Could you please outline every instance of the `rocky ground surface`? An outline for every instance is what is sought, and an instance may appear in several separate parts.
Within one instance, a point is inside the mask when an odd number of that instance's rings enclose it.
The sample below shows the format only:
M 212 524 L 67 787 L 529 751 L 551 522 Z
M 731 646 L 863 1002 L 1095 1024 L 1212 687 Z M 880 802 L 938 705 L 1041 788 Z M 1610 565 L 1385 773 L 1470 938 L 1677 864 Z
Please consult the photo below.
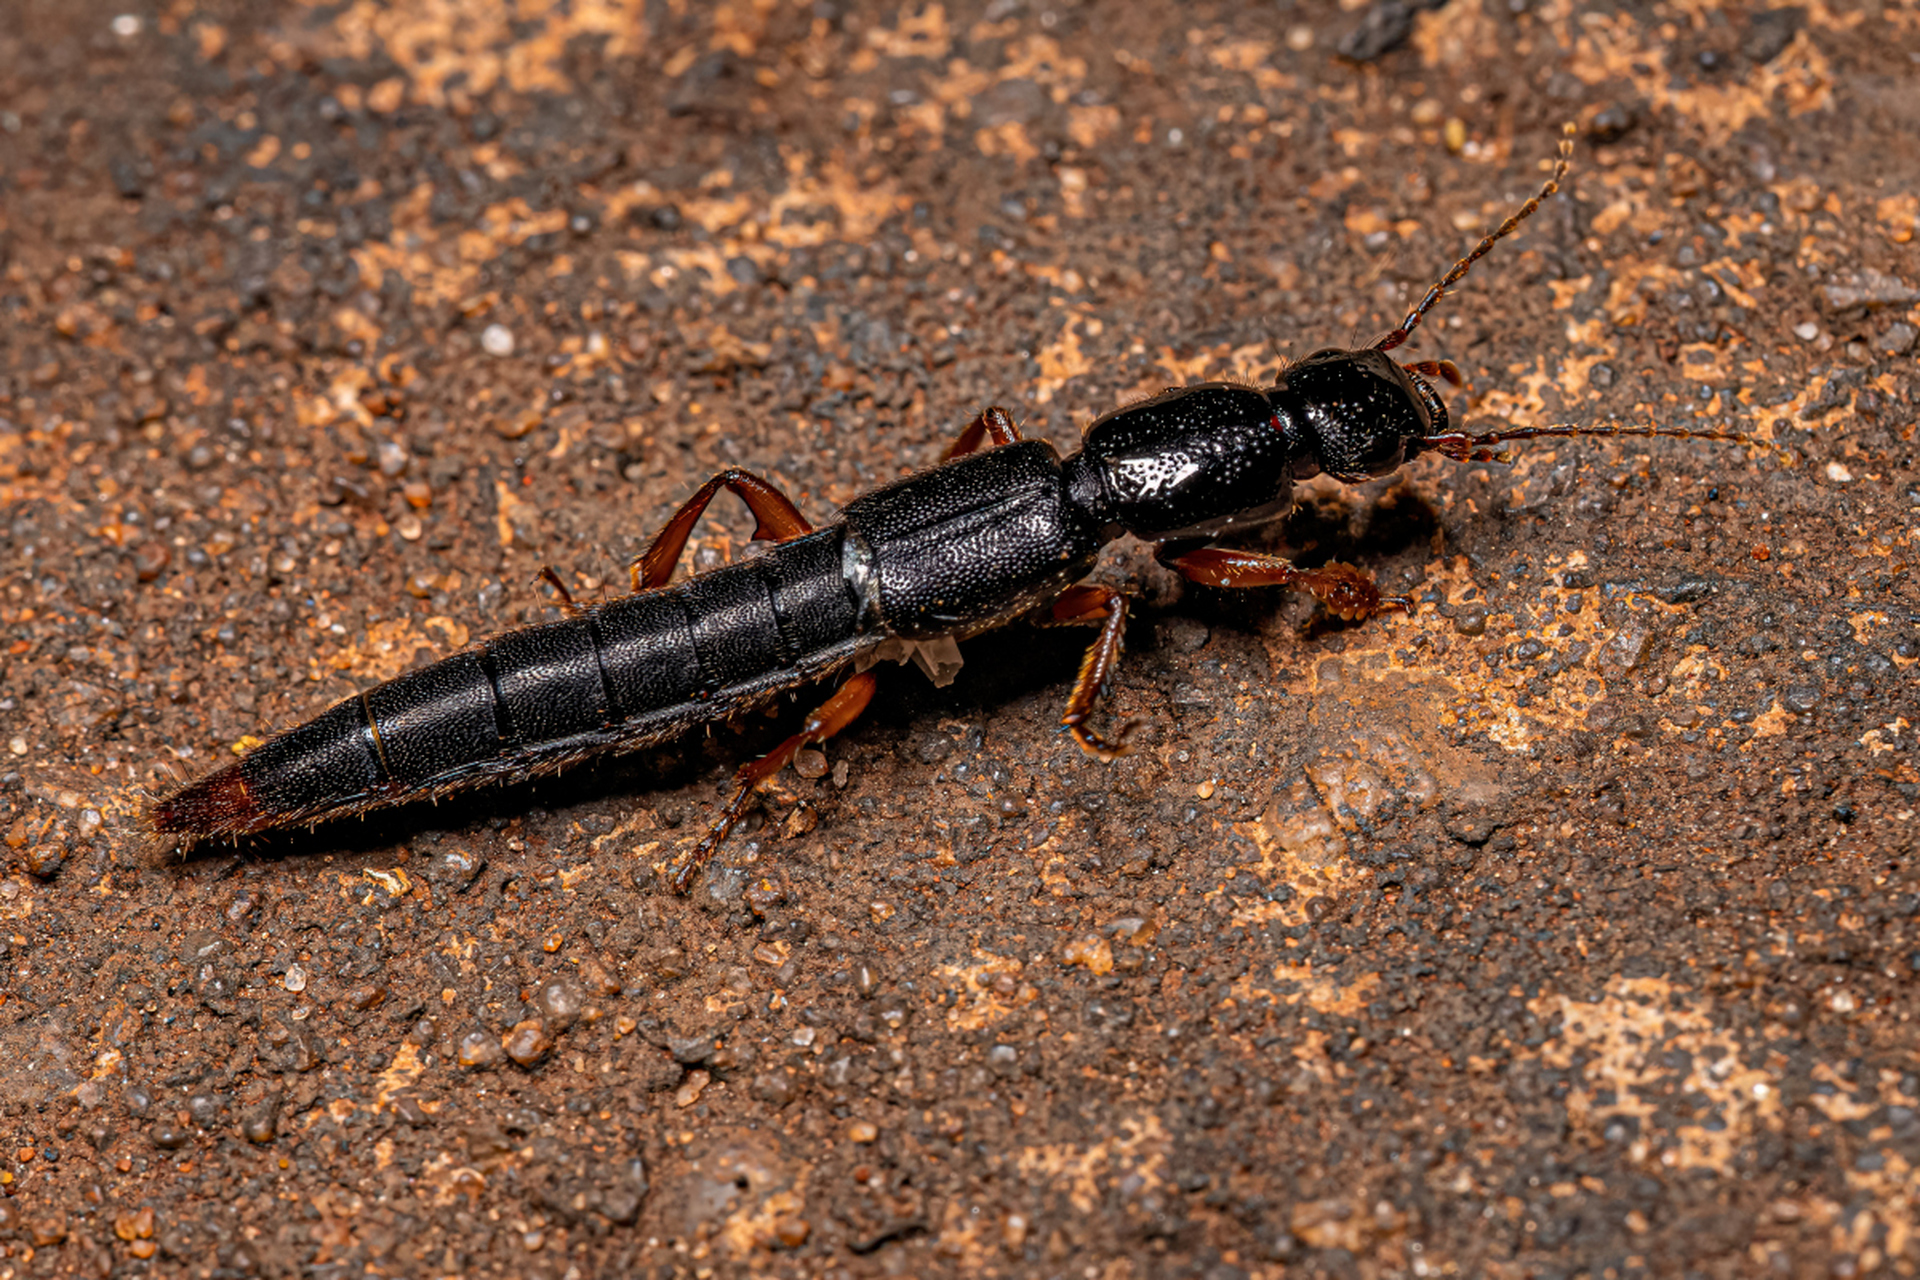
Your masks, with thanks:
M 1916 386 L 1916 11 L 1899 5 L 1133 3 L 687 4 L 675 0 L 26 1 L 0 50 L 0 1275 L 1727 1276 L 1912 1274 L 1920 1265 L 1920 929 Z M 1272 376 L 1284 359 L 1382 332 L 1453 258 L 1539 184 L 1566 120 L 1578 143 L 1568 186 L 1444 302 L 1407 357 L 1457 361 L 1467 422 L 1626 421 L 1751 432 L 1763 445 L 1591 438 L 1524 445 L 1511 466 L 1423 462 L 1358 489 L 1316 481 L 1263 546 L 1370 568 L 1419 611 L 1346 626 L 1300 598 L 1188 588 L 1129 545 L 1098 570 L 1137 601 L 1111 713 L 1146 721 L 1132 757 L 1102 766 L 1056 730 L 1085 633 L 1015 628 L 971 642 L 952 686 L 890 667 L 868 718 L 780 780 L 689 898 L 659 883 L 739 764 L 792 730 L 799 707 L 546 781 L 174 860 L 140 832 L 143 800 L 335 701 L 495 631 L 554 616 L 545 564 L 581 599 L 623 589 L 626 561 L 702 478 L 737 463 L 784 484 L 814 516 L 918 465 L 988 402 L 1067 450 L 1091 416 L 1172 383 Z M 752 522 L 724 498 L 694 541 L 693 568 L 744 553 Z

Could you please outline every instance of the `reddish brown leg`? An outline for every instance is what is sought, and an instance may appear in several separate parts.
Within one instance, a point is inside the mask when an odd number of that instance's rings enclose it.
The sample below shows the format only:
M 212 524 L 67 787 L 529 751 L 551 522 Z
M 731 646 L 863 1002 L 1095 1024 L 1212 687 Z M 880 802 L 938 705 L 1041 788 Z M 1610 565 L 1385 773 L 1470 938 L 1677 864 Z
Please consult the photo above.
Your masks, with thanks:
M 990 406 L 975 417 L 941 456 L 943 462 L 969 454 L 979 448 L 984 437 L 990 436 L 995 448 L 1023 440 L 1019 430 L 1006 410 L 998 406 Z
M 574 600 L 569 590 L 551 566 L 543 566 L 537 579 L 545 582 L 552 587 L 559 599 L 559 607 L 568 618 L 576 616 L 581 612 L 581 608 Z
M 1390 608 L 1412 614 L 1411 602 L 1400 597 L 1383 598 L 1374 577 L 1353 566 L 1336 562 L 1314 569 L 1299 569 L 1280 557 L 1252 552 L 1204 547 L 1163 561 L 1192 581 L 1216 587 L 1238 588 L 1281 586 L 1307 591 L 1343 619 L 1361 619 Z
M 1451 386 L 1457 388 L 1464 384 L 1464 380 L 1457 366 L 1450 360 L 1410 362 L 1402 366 L 1408 371 L 1428 377 L 1439 377 Z
M 1108 741 L 1086 726 L 1086 719 L 1107 691 L 1111 674 L 1122 653 L 1127 612 L 1127 597 L 1105 586 L 1083 586 L 1072 587 L 1054 602 L 1042 624 L 1098 623 L 1102 629 L 1084 657 L 1062 722 L 1084 752 L 1106 762 L 1128 753 L 1126 741 L 1139 722 L 1124 723 L 1115 741 Z
M 735 777 L 737 792 L 721 810 L 718 817 L 687 860 L 674 874 L 672 881 L 675 891 L 685 894 L 695 873 L 708 861 L 741 816 L 755 789 L 785 767 L 802 747 L 826 741 L 853 723 L 867 707 L 878 685 L 874 674 L 862 673 L 849 679 L 810 716 L 801 730 L 760 759 L 739 769 Z
M 750 472 L 731 467 L 713 476 L 669 520 L 646 551 L 634 560 L 631 571 L 635 591 L 657 588 L 668 582 L 697 520 L 721 487 L 728 488 L 744 501 L 758 522 L 752 538 L 783 541 L 811 532 L 813 527 L 777 487 Z

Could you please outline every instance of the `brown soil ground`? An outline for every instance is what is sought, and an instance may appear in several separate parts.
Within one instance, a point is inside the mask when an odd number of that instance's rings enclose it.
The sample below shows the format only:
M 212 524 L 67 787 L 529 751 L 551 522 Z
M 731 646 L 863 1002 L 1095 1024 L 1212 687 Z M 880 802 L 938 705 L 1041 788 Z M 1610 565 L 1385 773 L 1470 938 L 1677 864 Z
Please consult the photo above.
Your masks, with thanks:
M 1920 819 L 1915 428 L 1920 17 L 1910 5 L 1535 2 L 774 4 L 772 0 L 18 1 L 0 44 L 0 1280 L 17 1276 L 1680 1276 L 1913 1274 L 1920 1266 Z M 1145 720 L 1136 754 L 1110 767 L 1081 756 L 1056 725 L 1086 633 L 1017 627 L 972 641 L 950 688 L 890 666 L 867 719 L 776 784 L 689 898 L 661 886 L 735 768 L 791 730 L 800 706 L 544 781 L 173 859 L 140 833 L 143 798 L 410 666 L 554 612 L 543 564 L 583 599 L 623 589 L 626 560 L 709 472 L 738 463 L 784 484 L 813 515 L 920 465 L 984 403 L 1069 450 L 1092 416 L 1168 384 L 1272 376 L 1283 359 L 1384 331 L 1445 265 L 1540 182 L 1564 120 L 1579 126 L 1568 189 L 1474 271 L 1408 349 L 1463 368 L 1468 423 L 1616 420 L 1754 433 L 1766 446 L 1592 438 L 1525 445 L 1511 466 L 1423 462 L 1357 489 L 1316 481 L 1262 546 L 1365 566 L 1420 611 L 1345 626 L 1299 597 L 1190 588 L 1126 544 L 1097 573 L 1137 602 L 1110 713 Z M 752 522 L 724 498 L 695 539 L 695 569 L 743 552 Z

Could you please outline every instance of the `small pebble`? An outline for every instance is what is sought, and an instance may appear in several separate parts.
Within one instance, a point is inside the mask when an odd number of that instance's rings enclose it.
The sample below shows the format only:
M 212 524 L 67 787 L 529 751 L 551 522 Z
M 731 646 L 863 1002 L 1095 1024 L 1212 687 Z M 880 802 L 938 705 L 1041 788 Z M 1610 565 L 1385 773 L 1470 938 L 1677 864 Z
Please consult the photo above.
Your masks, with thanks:
M 363 1012 L 376 1007 L 386 1000 L 388 993 L 386 986 L 376 983 L 363 983 L 351 988 L 346 994 L 346 1004 L 355 1011 Z
M 487 354 L 497 357 L 511 356 L 515 348 L 515 339 L 512 331 L 503 325 L 497 323 L 486 326 L 481 336 L 481 346 Z
M 1804 341 L 1812 341 L 1818 337 L 1820 332 L 1819 327 L 1816 323 L 1808 321 L 1793 326 L 1793 333 Z
M 1840 462 L 1829 462 L 1825 469 L 1825 474 L 1830 481 L 1843 484 L 1852 482 L 1854 477 L 1849 468 Z
M 1914 325 L 1904 321 L 1896 321 L 1874 343 L 1875 349 L 1883 354 L 1895 356 L 1903 355 L 1912 350 L 1920 339 L 1920 330 Z
M 866 1144 L 874 1142 L 878 1136 L 878 1129 L 874 1124 L 868 1121 L 854 1121 L 848 1126 L 847 1133 L 848 1138 L 855 1143 Z
M 553 1046 L 554 1040 L 545 1025 L 539 1019 L 527 1019 L 515 1025 L 503 1039 L 501 1046 L 507 1056 L 523 1067 L 531 1067 L 543 1059 Z
M 278 1106 L 271 1102 L 250 1110 L 242 1119 L 241 1126 L 242 1136 L 252 1144 L 262 1146 L 271 1144 L 277 1136 Z
M 754 1098 L 777 1108 L 784 1106 L 792 1100 L 794 1093 L 792 1080 L 785 1071 L 775 1070 L 754 1077 L 748 1089 Z
M 291 993 L 301 993 L 306 989 L 308 978 L 306 971 L 297 963 L 289 966 L 284 976 L 283 983 L 285 990 Z
M 432 489 L 426 481 L 418 480 L 411 480 L 402 485 L 402 494 L 409 505 L 419 510 L 425 510 L 432 505 Z
M 774 1230 L 775 1238 L 781 1246 L 790 1249 L 796 1249 L 803 1245 L 810 1235 L 810 1225 L 805 1219 L 781 1218 L 775 1223 Z
M 66 851 L 62 845 L 49 840 L 34 846 L 26 851 L 22 857 L 24 867 L 31 875 L 44 880 L 53 878 L 65 860 Z
M 543 420 L 543 416 L 538 410 L 529 410 L 500 418 L 494 424 L 494 431 L 504 439 L 517 440 L 529 434 L 539 426 Z
M 391 478 L 399 476 L 406 468 L 410 460 L 407 450 L 396 441 L 383 440 L 378 443 L 375 453 L 378 468 L 382 474 Z
M 559 978 L 542 983 L 536 993 L 533 1002 L 541 1014 L 546 1026 L 555 1034 L 563 1032 L 575 1022 L 581 1012 L 583 1001 L 580 989 L 570 980 Z
M 149 1133 L 150 1139 L 155 1146 L 165 1150 L 176 1150 L 186 1145 L 190 1136 L 185 1128 L 169 1120 L 162 1120 L 153 1125 Z
M 457 1052 L 457 1060 L 462 1067 L 475 1069 L 494 1065 L 505 1053 L 499 1041 L 482 1029 L 475 1028 L 461 1037 Z
M 424 530 L 423 522 L 418 517 L 410 512 L 401 516 L 395 523 L 395 530 L 404 541 L 417 541 L 422 537 Z
M 682 1109 L 689 1108 L 697 1103 L 702 1093 L 711 1080 L 710 1074 L 703 1070 L 696 1070 L 689 1073 L 685 1081 L 675 1091 L 675 1105 Z

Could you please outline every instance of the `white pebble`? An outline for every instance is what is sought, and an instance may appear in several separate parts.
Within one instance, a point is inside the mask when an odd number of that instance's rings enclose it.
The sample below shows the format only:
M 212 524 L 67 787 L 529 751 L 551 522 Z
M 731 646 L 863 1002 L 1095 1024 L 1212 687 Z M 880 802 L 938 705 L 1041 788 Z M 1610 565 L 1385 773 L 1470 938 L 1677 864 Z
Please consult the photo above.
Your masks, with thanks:
M 142 28 L 142 20 L 137 14 L 123 13 L 113 18 L 110 25 L 114 35 L 123 38 L 130 38 L 139 34 Z
M 1828 479 L 1836 483 L 1851 483 L 1854 478 L 1849 468 L 1840 462 L 1829 462 L 1824 470 Z
M 284 988 L 289 992 L 296 993 L 303 992 L 306 988 L 308 974 L 299 964 L 292 964 L 287 969 L 284 979 Z
M 1793 327 L 1795 335 L 1805 341 L 1812 341 L 1819 336 L 1819 326 L 1811 321 L 1801 323 Z
M 498 357 L 510 356 L 516 347 L 513 332 L 505 326 L 497 323 L 486 327 L 481 336 L 482 347 L 488 354 Z

